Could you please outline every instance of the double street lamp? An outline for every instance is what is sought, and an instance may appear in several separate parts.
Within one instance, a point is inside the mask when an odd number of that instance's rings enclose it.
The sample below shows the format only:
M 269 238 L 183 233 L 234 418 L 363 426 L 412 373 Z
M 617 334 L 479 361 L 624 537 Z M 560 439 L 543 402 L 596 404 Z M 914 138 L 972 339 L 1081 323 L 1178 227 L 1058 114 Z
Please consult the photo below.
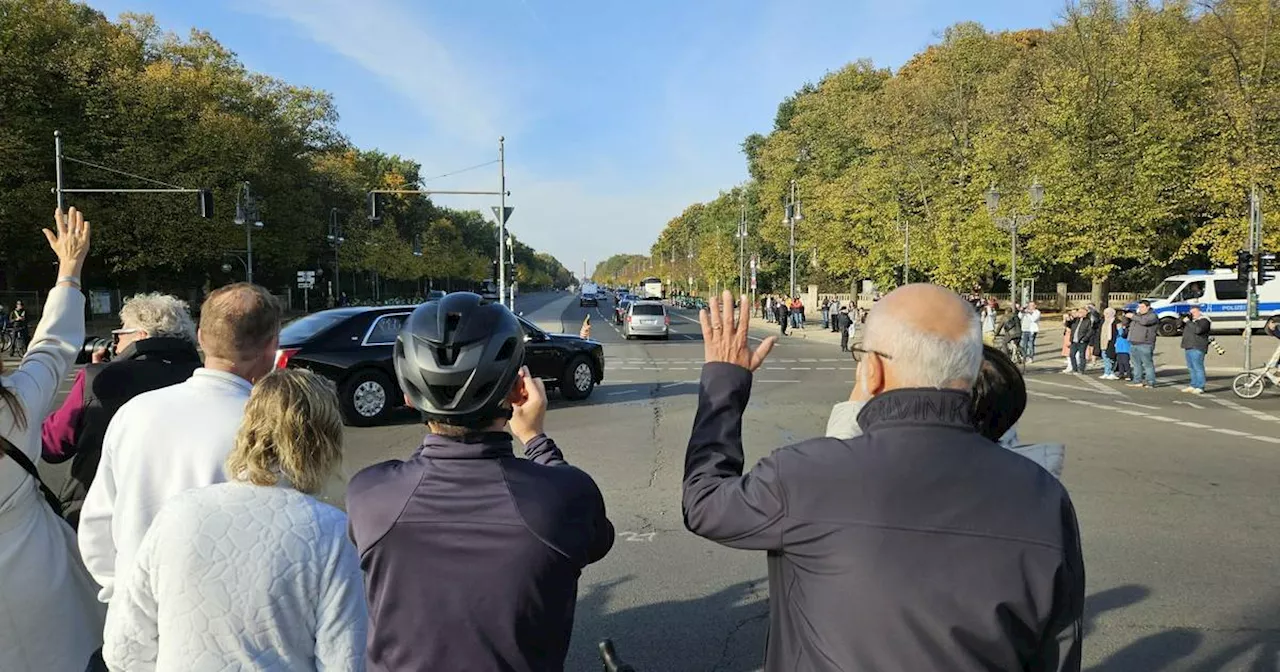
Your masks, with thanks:
M 1011 302 L 1016 306 L 1019 302 L 1016 268 L 1018 249 L 1018 232 L 1020 227 L 1034 220 L 1036 213 L 1044 198 L 1044 188 L 1036 179 L 1028 190 L 1028 195 L 1031 206 L 1031 212 L 1026 214 L 1015 213 L 1006 217 L 998 217 L 998 208 L 1002 194 L 994 184 L 986 193 L 986 204 L 990 215 L 1001 229 L 1010 233 L 1011 241 L 1011 257 L 1010 286 Z
M 235 216 L 233 221 L 236 225 L 244 226 L 246 235 L 246 282 L 253 283 L 252 234 L 253 228 L 262 228 L 264 223 L 260 220 L 257 200 L 252 194 L 248 181 L 243 181 L 237 193 Z

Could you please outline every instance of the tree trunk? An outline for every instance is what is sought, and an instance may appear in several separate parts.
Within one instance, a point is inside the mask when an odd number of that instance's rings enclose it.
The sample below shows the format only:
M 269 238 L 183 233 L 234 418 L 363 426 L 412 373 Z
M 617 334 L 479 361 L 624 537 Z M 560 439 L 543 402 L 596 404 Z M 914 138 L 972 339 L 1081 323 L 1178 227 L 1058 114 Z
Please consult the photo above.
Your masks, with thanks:
M 1105 309 L 1108 305 L 1109 291 L 1109 277 L 1103 276 L 1101 277 L 1095 277 L 1092 279 L 1091 298 L 1093 303 L 1097 306 L 1100 311 Z

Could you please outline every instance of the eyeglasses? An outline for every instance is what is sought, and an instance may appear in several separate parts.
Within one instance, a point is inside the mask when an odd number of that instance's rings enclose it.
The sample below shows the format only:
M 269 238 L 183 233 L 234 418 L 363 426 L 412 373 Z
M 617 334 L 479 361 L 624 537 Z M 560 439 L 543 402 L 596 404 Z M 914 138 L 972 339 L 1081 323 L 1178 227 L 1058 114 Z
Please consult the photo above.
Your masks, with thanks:
M 141 331 L 141 329 L 133 328 L 135 329 L 116 329 L 111 332 L 112 340 L 113 343 L 118 343 L 121 336 L 137 333 Z
M 864 349 L 860 347 L 854 346 L 851 350 L 852 357 L 855 362 L 860 362 L 866 354 L 875 354 L 884 359 L 889 360 L 893 359 L 892 355 L 876 350 L 872 350 Z

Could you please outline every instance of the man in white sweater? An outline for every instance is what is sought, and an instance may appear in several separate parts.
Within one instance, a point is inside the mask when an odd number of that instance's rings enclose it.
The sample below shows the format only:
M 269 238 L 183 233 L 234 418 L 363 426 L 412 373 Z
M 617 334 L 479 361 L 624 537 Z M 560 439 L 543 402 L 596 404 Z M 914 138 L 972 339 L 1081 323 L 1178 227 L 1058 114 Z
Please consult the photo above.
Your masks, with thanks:
M 226 481 L 224 464 L 231 449 L 254 381 L 272 370 L 282 315 L 277 302 L 263 287 L 239 282 L 213 291 L 202 306 L 198 337 L 205 363 L 185 382 L 137 396 L 119 409 L 107 428 L 97 476 L 89 490 L 80 518 L 79 546 L 85 565 L 101 588 L 99 600 L 111 604 L 117 575 L 130 571 L 136 551 L 152 521 L 167 500 L 184 491 Z

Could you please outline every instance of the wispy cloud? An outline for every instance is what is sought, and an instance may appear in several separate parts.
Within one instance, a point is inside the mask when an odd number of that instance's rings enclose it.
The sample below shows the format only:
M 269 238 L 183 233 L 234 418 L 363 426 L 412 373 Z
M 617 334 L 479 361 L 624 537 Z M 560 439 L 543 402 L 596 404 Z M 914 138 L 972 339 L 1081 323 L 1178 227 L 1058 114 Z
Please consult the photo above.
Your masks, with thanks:
M 455 60 L 449 47 L 429 26 L 430 17 L 419 7 L 410 7 L 395 0 L 363 0 L 357 3 L 346 0 L 256 0 L 242 4 L 241 10 L 292 23 L 312 40 L 357 63 L 413 104 L 417 112 L 430 121 L 438 133 L 446 133 L 470 143 L 490 144 L 501 134 L 500 127 L 510 127 L 514 120 L 503 117 L 502 110 L 510 109 L 496 92 L 501 90 L 490 78 Z

